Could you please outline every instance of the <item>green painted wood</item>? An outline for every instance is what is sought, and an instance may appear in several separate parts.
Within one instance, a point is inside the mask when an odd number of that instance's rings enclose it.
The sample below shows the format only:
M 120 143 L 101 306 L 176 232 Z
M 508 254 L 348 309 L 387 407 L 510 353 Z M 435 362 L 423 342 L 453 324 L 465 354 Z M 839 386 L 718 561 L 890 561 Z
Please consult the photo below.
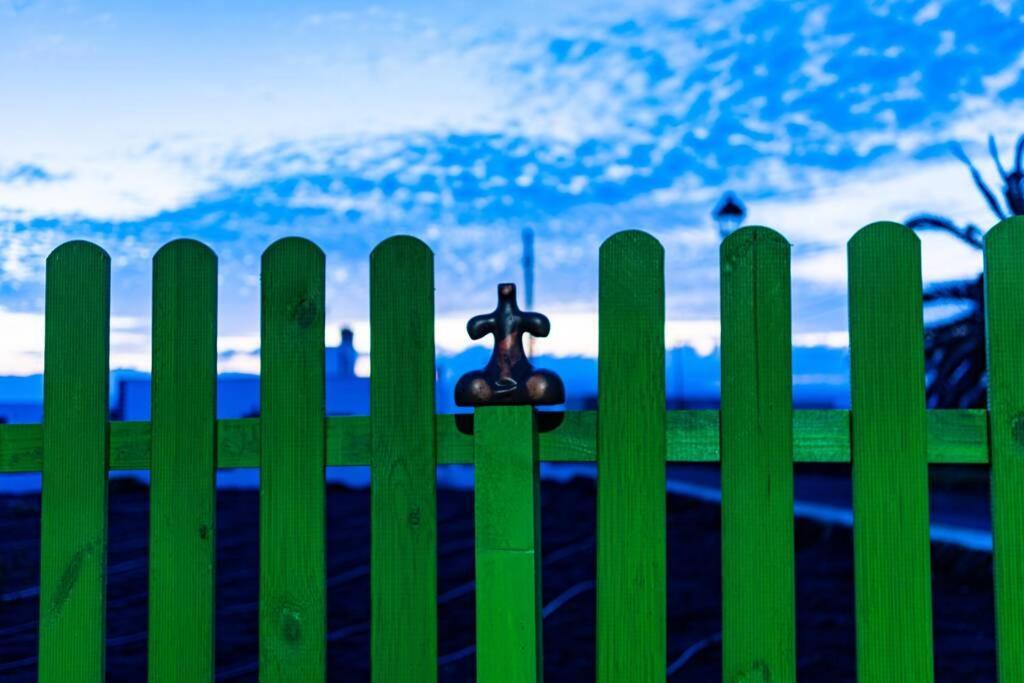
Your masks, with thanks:
M 325 450 L 324 319 L 325 258 L 323 252 L 308 240 L 287 237 L 272 244 L 263 255 L 262 270 L 261 369 L 260 582 L 260 683 L 279 681 L 325 681 Z
M 598 467 L 597 506 L 597 680 L 603 683 L 664 681 L 666 673 L 666 507 L 665 495 L 666 429 L 664 350 L 664 250 L 654 238 L 639 231 L 623 231 L 609 238 L 600 249 L 597 457 Z
M 985 465 L 989 463 L 987 410 L 927 410 L 929 464 Z M 850 463 L 849 412 L 845 410 L 798 410 L 794 412 L 794 461 L 800 463 Z M 666 418 L 667 462 L 719 462 L 718 410 L 668 411 Z M 568 411 L 563 425 L 538 437 L 541 462 L 593 462 L 596 458 L 596 411 Z M 371 457 L 370 420 L 365 416 L 333 416 L 327 418 L 327 466 L 369 466 Z M 259 468 L 260 431 L 258 418 L 217 420 L 218 468 Z M 40 472 L 42 460 L 42 425 L 24 424 L 0 425 L 0 473 Z M 150 422 L 115 422 L 111 424 L 110 470 L 144 470 L 150 467 Z M 473 464 L 473 438 L 460 432 L 452 415 L 436 416 L 437 464 Z
M 477 681 L 484 683 L 532 683 L 543 680 L 539 478 L 537 452 L 537 434 L 533 407 L 529 406 L 479 407 L 474 416 L 475 444 L 474 487 L 475 535 Z
M 153 297 L 151 475 L 150 492 L 149 681 L 211 681 L 214 673 L 214 596 L 215 540 L 217 261 L 211 249 L 193 240 L 177 240 L 162 247 L 153 262 Z
M 1024 335 L 1024 308 L 1020 305 L 1024 294 L 1024 270 L 1021 266 L 1021 257 L 1024 253 L 1024 217 L 1015 217 L 1002 222 L 988 232 L 985 238 L 985 302 L 989 382 L 988 395 L 991 431 L 991 488 L 998 680 L 1005 682 L 1024 680 L 1024 507 L 1021 503 L 1021 494 L 1024 489 L 1024 348 L 1020 345 Z
M 988 442 L 988 413 L 982 409 L 969 410 L 927 410 L 927 440 L 928 460 L 930 464 L 961 464 L 984 465 L 989 463 Z
M 108 393 L 110 262 L 106 253 L 94 244 L 75 240 L 56 248 L 47 259 L 45 317 L 43 458 L 42 469 L 40 609 L 38 680 L 45 683 L 104 680 L 105 654 L 105 582 L 107 549 Z
M 724 681 L 796 681 L 793 485 L 793 424 L 791 355 L 790 244 L 775 231 L 761 227 L 747 227 L 733 233 L 721 245 L 721 398 L 722 648 Z
M 41 424 L 0 424 L 0 473 L 13 473 L 40 472 L 42 468 L 42 440 L 43 430 Z
M 433 254 L 425 244 L 413 237 L 401 236 L 385 240 L 371 254 L 371 533 L 371 668 L 373 681 L 434 681 L 437 677 L 437 661 L 435 449 L 433 271 Z
M 852 461 L 858 680 L 863 681 L 933 681 L 927 450 L 924 384 L 922 282 L 919 238 L 913 231 L 896 223 L 875 223 L 859 231 L 848 243 L 852 413 Z

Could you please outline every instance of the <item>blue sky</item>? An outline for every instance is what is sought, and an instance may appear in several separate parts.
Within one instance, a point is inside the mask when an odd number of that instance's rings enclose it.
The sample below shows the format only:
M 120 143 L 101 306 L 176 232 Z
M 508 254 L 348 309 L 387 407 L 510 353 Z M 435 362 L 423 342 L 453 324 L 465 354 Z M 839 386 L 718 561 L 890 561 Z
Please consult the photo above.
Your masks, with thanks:
M 794 243 L 794 326 L 798 343 L 845 343 L 845 240 L 866 222 L 931 210 L 987 227 L 994 221 L 946 144 L 959 140 L 996 185 L 983 141 L 993 132 L 1007 156 L 1024 120 L 1022 5 L 1010 1 L 826 2 L 461 2 L 125 3 L 0 0 L 0 324 L 0 374 L 41 370 L 43 259 L 56 244 L 75 237 L 97 241 L 113 256 L 113 365 L 148 368 L 150 258 L 162 242 L 195 236 L 219 253 L 222 369 L 252 370 L 258 361 L 258 254 L 279 236 L 310 236 L 328 252 L 328 342 L 336 340 L 335 324 L 355 324 L 359 346 L 366 346 L 367 256 L 376 242 L 402 231 L 424 238 L 436 252 L 439 349 L 456 350 L 468 343 L 461 326 L 469 315 L 492 307 L 495 282 L 519 278 L 518 250 L 505 248 L 526 224 L 537 230 L 537 306 L 553 319 L 553 335 L 539 349 L 556 354 L 591 354 L 596 347 L 597 248 L 606 236 L 625 227 L 647 229 L 666 244 L 668 343 L 711 348 L 717 337 L 717 238 L 708 213 L 724 188 L 737 190 L 750 208 L 749 222 L 774 226 Z M 937 235 L 923 240 L 926 279 L 943 279 L 977 272 L 979 256 Z

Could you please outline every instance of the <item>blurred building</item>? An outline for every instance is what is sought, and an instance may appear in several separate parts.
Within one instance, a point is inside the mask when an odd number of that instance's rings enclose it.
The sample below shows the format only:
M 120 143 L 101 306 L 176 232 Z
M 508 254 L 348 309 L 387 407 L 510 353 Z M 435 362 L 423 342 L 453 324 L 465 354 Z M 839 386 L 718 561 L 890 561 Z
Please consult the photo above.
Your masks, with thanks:
M 0 424 L 9 423 L 17 424 L 30 423 L 41 423 L 42 419 L 42 402 L 12 402 L 0 401 Z
M 352 330 L 342 329 L 340 346 L 325 348 L 325 379 L 326 411 L 328 415 L 369 414 L 369 378 L 356 376 L 355 367 L 359 355 L 354 347 Z M 226 419 L 258 416 L 260 409 L 260 378 L 256 375 L 234 374 L 219 375 L 217 382 L 217 418 Z M 151 379 L 147 376 L 126 378 L 119 381 L 116 401 L 112 412 L 114 419 L 129 421 L 149 421 L 150 415 Z

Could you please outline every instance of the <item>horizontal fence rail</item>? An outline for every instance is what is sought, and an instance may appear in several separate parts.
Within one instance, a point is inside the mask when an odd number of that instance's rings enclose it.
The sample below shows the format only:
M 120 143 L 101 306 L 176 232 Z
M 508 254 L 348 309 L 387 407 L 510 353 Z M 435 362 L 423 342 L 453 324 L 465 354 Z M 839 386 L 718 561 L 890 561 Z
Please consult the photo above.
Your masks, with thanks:
M 849 243 L 851 410 L 793 410 L 790 246 L 780 234 L 763 227 L 742 228 L 721 244 L 722 410 L 665 410 L 665 252 L 655 238 L 638 231 L 618 232 L 600 251 L 598 410 L 566 411 L 558 427 L 546 432 L 529 405 L 478 408 L 473 433 L 456 416 L 435 414 L 433 254 L 424 242 L 405 236 L 384 240 L 371 254 L 371 415 L 326 417 L 324 376 L 325 254 L 308 240 L 286 237 L 263 253 L 261 284 L 261 417 L 216 420 L 217 256 L 192 239 L 169 243 L 154 256 L 152 422 L 109 422 L 110 259 L 98 246 L 70 241 L 47 259 L 43 425 L 0 425 L 0 473 L 42 473 L 38 675 L 41 681 L 92 681 L 104 679 L 108 471 L 150 471 L 149 680 L 211 680 L 214 670 L 215 477 L 218 469 L 260 468 L 258 661 L 236 671 L 266 681 L 327 679 L 325 467 L 367 466 L 371 473 L 371 669 L 373 681 L 435 681 L 438 675 L 436 467 L 451 464 L 475 465 L 476 669 L 480 681 L 539 681 L 544 672 L 539 462 L 597 464 L 596 676 L 599 681 L 662 681 L 666 672 L 667 534 L 665 498 L 667 462 L 721 463 L 723 681 L 794 681 L 797 673 L 794 574 L 793 463 L 852 463 L 857 667 L 859 681 L 933 680 L 928 465 L 974 465 L 991 467 L 998 672 L 1003 683 L 1024 680 L 1024 346 L 1024 218 L 1012 218 L 991 229 L 984 241 L 990 401 L 989 410 L 925 410 L 920 242 L 912 230 L 891 222 L 862 228 Z
M 927 454 L 930 465 L 984 465 L 989 463 L 989 431 L 987 410 L 927 410 Z M 793 414 L 793 460 L 797 463 L 850 463 L 850 412 L 848 410 L 795 410 Z M 666 412 L 666 462 L 718 462 L 720 458 L 719 410 L 670 410 Z M 597 462 L 597 411 L 568 411 L 557 430 L 539 434 L 539 461 L 543 462 Z M 333 467 L 371 465 L 370 419 L 365 416 L 330 416 L 326 418 L 326 465 Z M 217 420 L 217 465 L 218 469 L 259 468 L 260 419 L 256 418 Z M 34 424 L 0 424 L 0 473 L 25 473 L 42 471 L 42 428 Z M 110 471 L 139 471 L 151 468 L 151 424 L 147 422 L 110 422 Z M 436 418 L 436 465 L 472 464 L 474 459 L 474 438 L 460 431 L 453 415 L 439 414 Z

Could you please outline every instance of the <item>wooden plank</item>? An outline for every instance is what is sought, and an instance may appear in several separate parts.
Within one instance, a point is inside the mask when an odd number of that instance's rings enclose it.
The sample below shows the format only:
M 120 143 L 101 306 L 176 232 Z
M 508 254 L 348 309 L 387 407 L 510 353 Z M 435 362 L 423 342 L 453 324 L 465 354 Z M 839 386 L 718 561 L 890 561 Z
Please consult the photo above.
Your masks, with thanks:
M 258 468 L 260 464 L 261 437 L 260 418 L 242 418 L 244 419 L 220 420 L 217 425 L 217 448 L 218 468 Z
M 664 251 L 653 237 L 638 231 L 623 231 L 607 239 L 600 249 L 598 398 L 597 567 L 597 680 L 603 682 L 636 681 L 664 681 L 666 673 L 666 529 L 665 490 L 666 432 L 664 346 Z
M 1024 333 L 1024 310 L 1020 303 L 1024 294 L 1024 270 L 1021 266 L 1021 257 L 1024 252 L 1024 217 L 1015 217 L 1002 222 L 987 233 L 985 240 L 985 302 L 989 383 L 988 390 L 991 430 L 991 484 L 997 651 L 997 666 L 1000 682 L 1024 680 L 1024 508 L 1021 504 L 1021 493 L 1024 489 L 1024 355 L 1021 344 Z
M 543 680 L 541 563 L 540 550 L 540 504 L 536 425 L 533 408 L 529 406 L 480 407 L 475 413 L 475 457 L 474 478 L 477 680 L 484 683 L 534 683 Z
M 927 410 L 929 464 L 988 465 L 988 414 L 986 410 Z M 800 463 L 850 463 L 849 412 L 845 410 L 798 410 L 794 412 L 794 461 Z M 666 415 L 667 462 L 719 462 L 718 411 L 706 410 L 669 411 Z M 539 435 L 540 460 L 544 462 L 594 462 L 596 458 L 596 411 L 569 411 L 562 427 Z M 371 454 L 369 417 L 363 416 L 333 416 L 327 418 L 327 466 L 369 466 Z M 217 422 L 218 468 L 259 468 L 259 418 L 221 419 Z M 0 473 L 40 472 L 42 460 L 42 426 L 33 424 L 0 425 Z M 111 424 L 110 470 L 144 470 L 150 468 L 150 424 L 146 422 L 116 422 Z M 472 437 L 459 432 L 452 414 L 436 417 L 437 464 L 473 464 Z
M 721 412 L 722 634 L 723 680 L 796 681 L 793 485 L 793 424 L 791 355 L 790 245 L 779 233 L 764 227 L 747 227 L 733 233 L 721 244 Z
M 0 424 L 0 473 L 17 473 L 40 472 L 42 468 L 42 458 L 43 429 L 41 424 Z
M 149 681 L 212 680 L 214 672 L 214 616 L 216 425 L 217 258 L 209 248 L 195 240 L 172 241 L 158 251 L 153 262 L 152 455 L 150 489 Z
M 269 246 L 262 259 L 261 379 L 260 576 L 260 681 L 325 681 L 325 458 L 324 313 L 325 261 L 323 252 L 314 244 L 301 238 L 285 238 Z
M 44 683 L 104 680 L 105 655 L 105 580 L 107 552 L 108 398 L 110 257 L 95 244 L 75 240 L 56 248 L 47 259 L 45 317 L 43 459 L 42 468 L 40 606 L 38 680 Z
M 806 410 L 793 412 L 794 462 L 850 462 L 849 410 Z
M 852 413 L 852 461 L 858 680 L 863 681 L 933 681 L 927 451 L 924 381 L 922 286 L 919 238 L 913 231 L 896 223 L 875 223 L 859 231 L 850 241 L 848 251 Z
M 719 411 L 705 410 L 679 410 L 666 413 L 666 436 L 667 462 L 718 462 L 720 458 L 719 427 Z
M 983 465 L 989 463 L 988 442 L 988 418 L 987 411 L 980 409 L 970 410 L 927 410 L 927 440 L 928 460 L 929 464 L 968 464 Z
M 371 671 L 374 682 L 437 680 L 436 520 L 435 395 L 433 254 L 423 242 L 406 235 L 382 241 L 371 254 L 371 581 Z

